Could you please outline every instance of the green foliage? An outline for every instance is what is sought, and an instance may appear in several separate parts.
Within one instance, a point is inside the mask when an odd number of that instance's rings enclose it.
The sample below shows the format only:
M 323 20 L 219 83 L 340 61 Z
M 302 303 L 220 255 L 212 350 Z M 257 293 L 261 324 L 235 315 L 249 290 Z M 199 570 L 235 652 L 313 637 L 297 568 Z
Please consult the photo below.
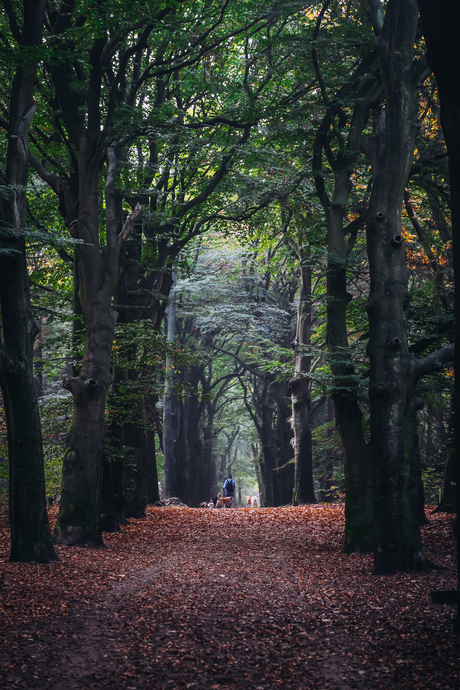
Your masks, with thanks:
M 47 498 L 58 500 L 60 495 L 62 470 L 62 462 L 66 441 L 66 437 L 72 414 L 72 398 L 69 392 L 58 390 L 39 399 L 44 454 L 45 486 Z
M 427 467 L 422 472 L 422 478 L 425 494 L 425 500 L 427 503 L 436 504 L 441 500 L 444 480 L 444 467 Z
M 326 352 L 326 314 L 331 298 L 326 296 L 327 227 L 311 171 L 314 140 L 326 112 L 335 107 L 334 125 L 328 130 L 325 159 L 317 173 L 331 199 L 339 166 L 345 156 L 356 95 L 376 73 L 372 64 L 345 96 L 337 96 L 360 62 L 374 47 L 367 3 L 329 3 L 316 35 L 317 20 L 324 3 L 200 0 L 184 3 L 175 1 L 76 0 L 67 16 L 60 2 L 48 2 L 47 34 L 39 53 L 41 65 L 37 81 L 37 107 L 30 138 L 31 150 L 51 175 L 59 176 L 78 210 L 78 138 L 94 118 L 98 121 L 100 248 L 107 250 L 104 187 L 107 177 L 107 146 L 113 142 L 121 147 L 116 183 L 121 221 L 138 200 L 143 208 L 142 221 L 126 242 L 130 296 L 144 315 L 156 305 L 161 319 L 172 263 L 179 253 L 180 335 L 169 346 L 147 320 L 117 326 L 112 365 L 119 376 L 110 397 L 108 420 L 113 425 L 128 422 L 152 429 L 157 422 L 156 402 L 163 393 L 166 361 L 174 368 L 174 394 L 185 399 L 190 392 L 216 408 L 215 456 L 226 450 L 229 433 L 239 427 L 233 450 L 240 475 L 253 480 L 251 444 L 256 438 L 243 401 L 243 385 L 256 396 L 258 382 L 288 381 L 294 373 L 293 339 L 300 262 L 311 262 L 314 278 L 312 343 L 306 351 L 313 363 L 309 375 L 314 402 L 335 392 L 356 392 L 367 415 L 367 322 L 368 272 L 364 232 L 353 224 L 365 210 L 369 199 L 369 164 L 362 154 L 355 162 L 346 209 L 348 255 L 336 259 L 335 269 L 346 267 L 351 300 L 347 309 L 349 348 Z M 403 231 L 411 275 L 407 333 L 410 349 L 419 357 L 433 351 L 453 337 L 452 309 L 453 289 L 445 149 L 439 132 L 437 96 L 432 84 L 425 82 L 420 95 L 420 130 L 409 186 L 419 230 L 406 212 Z M 29 213 L 26 229 L 33 309 L 41 331 L 36 367 L 44 382 L 45 395 L 41 408 L 50 487 L 62 444 L 67 409 L 53 387 L 79 355 L 72 352 L 71 329 L 74 316 L 72 265 L 76 244 L 62 218 L 62 199 L 32 170 L 27 190 Z M 331 474 L 327 459 L 339 457 L 338 440 L 326 423 L 314 430 L 317 480 L 341 487 Z M 31 56 L 30 50 L 16 45 L 4 13 L 0 15 L 3 68 L 0 77 L 5 93 L 16 67 Z M 447 428 L 451 381 L 441 375 L 419 384 L 418 391 Z M 420 427 L 427 478 L 438 460 L 428 439 L 429 420 L 421 415 Z M 186 379 L 195 366 L 202 376 L 193 390 Z M 4 131 L 0 135 L 0 151 L 4 154 L 8 140 Z M 101 45 L 104 60 L 90 64 Z M 147 403 L 147 417 L 138 414 L 141 401 Z M 96 87 L 89 77 L 99 70 Z M 371 116 L 364 130 L 372 134 Z
M 345 481 L 341 442 L 336 429 L 335 420 L 320 423 L 312 429 L 314 478 L 318 493 L 322 501 L 329 502 L 337 502 L 342 500 L 345 492 Z

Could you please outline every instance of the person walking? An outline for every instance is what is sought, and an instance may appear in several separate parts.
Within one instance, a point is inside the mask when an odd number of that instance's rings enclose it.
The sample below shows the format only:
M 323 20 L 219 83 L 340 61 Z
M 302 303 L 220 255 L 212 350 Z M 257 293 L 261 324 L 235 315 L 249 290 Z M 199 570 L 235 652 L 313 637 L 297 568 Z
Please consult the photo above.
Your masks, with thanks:
M 231 498 L 231 503 L 230 508 L 233 504 L 235 499 L 235 482 L 232 478 L 232 474 L 230 472 L 223 486 L 223 489 L 224 495 Z

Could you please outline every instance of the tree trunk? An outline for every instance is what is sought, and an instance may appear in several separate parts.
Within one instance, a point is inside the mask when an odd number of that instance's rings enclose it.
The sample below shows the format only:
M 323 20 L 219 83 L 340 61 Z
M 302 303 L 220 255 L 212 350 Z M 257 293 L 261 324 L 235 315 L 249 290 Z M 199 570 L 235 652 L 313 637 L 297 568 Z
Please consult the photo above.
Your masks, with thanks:
M 301 278 L 299 299 L 298 303 L 295 345 L 295 377 L 288 383 L 291 392 L 292 412 L 292 426 L 294 434 L 294 455 L 295 467 L 293 499 L 300 504 L 316 503 L 313 479 L 313 464 L 312 437 L 309 420 L 311 399 L 310 394 L 311 382 L 308 376 L 311 365 L 311 356 L 306 353 L 305 349 L 311 345 L 311 268 L 305 257 L 301 252 L 300 258 L 301 266 Z
M 215 413 L 212 400 L 208 400 L 205 407 L 206 417 L 206 422 L 203 427 L 203 449 L 202 458 L 198 474 L 197 496 L 196 497 L 197 502 L 208 501 L 212 495 L 212 488 L 214 475 L 213 466 L 214 428 L 214 415 Z
M 379 130 L 374 138 L 372 151 L 368 145 L 372 166 L 373 180 L 367 228 L 367 237 L 370 277 L 370 291 L 368 304 L 369 330 L 371 437 L 371 450 L 374 463 L 375 557 L 374 565 L 376 573 L 389 573 L 417 568 L 422 564 L 418 515 L 411 504 L 411 467 L 415 409 L 411 387 L 412 373 L 405 332 L 405 315 L 408 305 L 407 268 L 401 232 L 401 215 L 404 190 L 413 153 L 416 122 L 417 77 L 413 72 L 413 49 L 418 16 L 415 0 L 389 0 L 381 35 L 377 40 L 386 99 L 386 104 Z
M 351 297 L 347 291 L 347 248 L 344 235 L 343 222 L 344 207 L 337 201 L 343 191 L 338 183 L 348 186 L 348 176 L 343 180 L 337 179 L 333 202 L 328 212 L 328 232 L 329 240 L 327 286 L 328 297 L 326 339 L 330 357 L 330 363 L 333 380 L 332 396 L 338 433 L 341 440 L 344 460 L 345 488 L 345 551 L 350 552 L 365 552 L 372 549 L 373 539 L 372 480 L 370 454 L 365 440 L 362 422 L 362 414 L 358 401 L 358 389 L 354 382 L 356 375 L 349 351 L 347 328 L 347 310 Z
M 288 384 L 285 380 L 280 382 L 276 382 L 272 385 L 277 407 L 276 434 L 277 462 L 275 493 L 275 505 L 281 506 L 291 503 L 293 494 L 295 470 L 294 463 L 294 452 L 292 444 L 293 436 L 292 427 L 290 423 L 291 415 L 291 411 L 288 402 L 290 399 Z
M 458 28 L 460 20 L 460 6 L 455 0 L 445 0 L 440 3 L 433 0 L 419 0 L 419 4 L 427 50 L 428 62 L 434 73 L 438 84 L 441 107 L 441 122 L 449 156 L 449 171 L 450 181 L 455 291 L 454 295 L 455 307 L 455 352 L 454 366 L 456 374 L 454 388 L 454 407 L 459 410 L 460 392 L 460 220 L 460 93 L 456 87 L 460 77 L 460 67 L 458 59 Z M 460 631 L 460 530 L 457 528 L 457 563 L 458 591 L 456 628 Z M 460 468 L 459 453 L 456 452 L 456 504 L 460 506 Z M 455 449 L 460 448 L 460 414 L 455 416 Z
M 87 335 L 81 375 L 77 378 L 67 378 L 63 384 L 72 393 L 74 400 L 74 407 L 71 427 L 67 436 L 67 447 L 64 455 L 60 510 L 54 536 L 58 543 L 72 544 L 89 543 L 96 545 L 102 544 L 100 518 L 101 514 L 100 487 L 105 427 L 105 411 L 108 389 L 111 382 L 110 367 L 110 355 L 114 335 L 115 321 L 107 293 L 95 292 L 84 306 Z
M 228 474 L 227 461 L 227 455 L 223 453 L 220 457 L 219 469 L 218 469 L 216 481 L 216 493 L 221 492 L 221 488 Z M 259 454 L 254 452 L 254 445 L 253 447 L 253 456 L 254 462 L 256 469 L 258 478 L 260 473 L 260 468 L 258 460 Z
M 448 430 L 448 438 L 446 451 L 447 459 L 445 465 L 443 486 L 442 493 L 436 512 L 457 513 L 456 471 L 456 458 L 457 456 L 454 436 L 455 430 L 455 414 L 453 400 L 452 396 Z
M 71 224 L 71 233 L 83 242 L 76 245 L 79 273 L 79 296 L 85 328 L 85 341 L 81 372 L 78 377 L 66 377 L 63 384 L 73 395 L 74 403 L 72 422 L 67 438 L 67 447 L 64 456 L 60 510 L 54 536 L 57 543 L 101 545 L 101 486 L 105 428 L 105 411 L 109 387 L 112 381 L 110 368 L 116 317 L 112 304 L 118 273 L 119 252 L 128 231 L 129 220 L 122 229 L 114 190 L 118 157 L 109 149 L 109 162 L 106 189 L 106 228 L 107 246 L 101 250 L 99 239 L 99 128 L 93 123 L 95 133 L 85 132 L 81 139 L 79 149 L 79 215 Z
M 153 504 L 159 502 L 160 498 L 159 493 L 156 457 L 156 412 L 155 398 L 152 398 L 149 403 L 150 407 L 150 415 L 155 418 L 154 428 L 147 428 L 146 434 L 147 438 L 146 453 L 147 451 L 146 464 L 147 499 L 147 504 Z M 149 424 L 153 424 L 151 420 Z
M 163 415 L 163 444 L 165 484 L 164 493 L 166 497 L 172 497 L 177 495 L 177 478 L 175 468 L 175 444 L 173 416 L 173 384 L 174 378 L 172 362 L 168 356 L 166 364 L 164 402 Z M 175 271 L 173 277 L 173 287 L 170 293 L 170 301 L 167 310 L 167 341 L 171 346 L 174 341 L 176 332 L 175 284 L 176 280 Z
M 289 386 L 291 391 L 292 409 L 292 420 L 295 437 L 294 455 L 295 459 L 294 493 L 293 497 L 296 502 L 301 504 L 316 503 L 316 499 L 314 491 L 313 474 L 312 436 L 309 422 L 310 400 L 310 383 L 308 379 L 299 377 L 291 380 Z
M 313 161 L 316 190 L 326 213 L 328 240 L 327 288 L 327 316 L 326 339 L 332 376 L 332 396 L 338 433 L 341 440 L 344 459 L 345 485 L 345 548 L 347 552 L 372 550 L 373 524 L 370 457 L 362 426 L 362 415 L 358 400 L 359 391 L 356 382 L 356 374 L 349 348 L 347 325 L 347 308 L 353 296 L 347 292 L 347 272 L 349 268 L 349 256 L 356 238 L 357 228 L 353 231 L 343 226 L 352 187 L 351 179 L 359 153 L 363 130 L 370 110 L 381 97 L 382 87 L 379 79 L 372 75 L 372 68 L 377 56 L 373 51 L 364 57 L 352 75 L 338 91 L 336 100 L 330 108 L 326 102 L 327 111 L 315 138 Z M 324 179 L 322 158 L 326 158 L 329 167 L 332 153 L 329 137 L 337 137 L 337 152 L 333 160 L 334 188 L 330 199 Z M 341 123 L 342 104 L 345 97 L 354 100 L 351 117 Z
M 28 174 L 28 134 L 34 111 L 33 95 L 36 76 L 36 62 L 28 58 L 36 52 L 30 49 L 41 44 L 43 22 L 46 3 L 42 0 L 23 0 L 23 27 L 19 42 L 21 52 L 24 47 L 27 52 L 22 66 L 18 68 L 13 80 L 10 102 L 6 178 L 1 180 L 3 189 L 0 201 L 0 299 L 2 319 L 2 339 L 0 343 L 0 383 L 2 388 L 7 424 L 9 463 L 9 507 L 11 534 L 10 560 L 22 562 L 34 561 L 47 562 L 57 559 L 51 541 L 46 505 L 41 427 L 33 374 L 33 341 L 37 331 L 31 313 L 24 233 L 27 200 L 25 192 Z
M 146 462 L 146 448 L 147 440 L 144 425 L 142 400 L 135 407 L 138 412 L 137 419 L 129 422 L 125 422 L 123 426 L 123 449 L 125 456 L 125 511 L 126 517 L 144 518 L 147 505 Z
M 188 466 L 182 468 L 183 482 L 186 486 L 184 491 L 190 506 L 197 505 L 198 502 L 209 501 L 211 488 L 210 483 L 211 476 L 210 465 L 212 454 L 212 425 L 213 419 L 212 410 L 210 416 L 205 414 L 205 401 L 198 396 L 198 386 L 204 375 L 203 365 L 188 366 L 187 383 L 191 391 L 185 404 L 186 414 L 186 433 Z
M 260 458 L 261 454 L 260 448 L 258 444 L 252 442 L 251 447 L 252 453 L 254 466 L 256 474 L 259 493 L 261 494 L 260 499 L 260 505 L 265 506 L 264 488 L 264 484 L 263 479 L 261 468 L 262 462 Z
M 117 510 L 116 497 L 116 493 L 113 462 L 107 459 L 103 461 L 101 489 L 101 530 L 108 532 L 120 532 L 119 519 L 120 515 L 124 513 L 124 508 L 121 510 Z
M 263 478 L 265 506 L 270 507 L 274 506 L 274 483 L 276 480 L 275 472 L 276 466 L 276 455 L 275 442 L 273 430 L 273 409 L 269 402 L 268 384 L 264 384 L 264 389 L 260 411 L 262 420 L 260 432 L 260 439 L 262 448 L 261 469 L 261 473 Z

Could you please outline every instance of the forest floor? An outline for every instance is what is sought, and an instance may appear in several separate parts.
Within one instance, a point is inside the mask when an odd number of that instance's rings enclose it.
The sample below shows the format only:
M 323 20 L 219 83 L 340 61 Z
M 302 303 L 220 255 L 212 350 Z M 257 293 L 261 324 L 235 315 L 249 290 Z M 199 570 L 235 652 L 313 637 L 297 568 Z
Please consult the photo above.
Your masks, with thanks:
M 344 520 L 343 505 L 326 505 L 266 509 L 199 510 L 179 507 L 149 508 L 145 519 L 131 521 L 118 534 L 104 534 L 105 548 L 56 547 L 61 561 L 50 565 L 8 563 L 9 538 L 5 515 L 0 521 L 0 687 L 33 689 L 110 688 L 170 688 L 267 690 L 272 688 L 307 689 L 441 688 L 447 690 L 460 687 L 460 638 L 453 632 L 454 607 L 429 604 L 430 591 L 456 589 L 455 546 L 452 516 L 429 514 L 430 524 L 423 528 L 425 554 L 447 569 L 382 577 L 373 576 L 371 555 L 345 555 L 342 550 Z

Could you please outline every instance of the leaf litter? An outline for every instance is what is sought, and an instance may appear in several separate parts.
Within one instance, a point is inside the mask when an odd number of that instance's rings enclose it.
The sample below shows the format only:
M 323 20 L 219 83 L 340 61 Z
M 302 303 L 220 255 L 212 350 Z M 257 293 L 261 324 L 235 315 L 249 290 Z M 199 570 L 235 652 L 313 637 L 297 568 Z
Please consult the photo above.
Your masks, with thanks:
M 456 589 L 455 540 L 452 515 L 434 514 L 422 530 L 425 554 L 445 569 L 378 577 L 372 574 L 372 555 L 343 554 L 344 508 L 340 504 L 323 504 L 311 506 L 255 509 L 203 510 L 183 507 L 149 508 L 145 519 L 132 520 L 118 533 L 104 534 L 105 548 L 56 547 L 60 561 L 49 565 L 9 563 L 9 532 L 5 515 L 0 522 L 0 686 L 11 688 L 187 688 L 200 689 L 247 688 L 266 690 L 273 688 L 376 689 L 460 688 L 460 641 L 453 628 L 455 608 L 429 604 L 430 591 Z M 57 511 L 53 508 L 49 520 L 54 523 Z

